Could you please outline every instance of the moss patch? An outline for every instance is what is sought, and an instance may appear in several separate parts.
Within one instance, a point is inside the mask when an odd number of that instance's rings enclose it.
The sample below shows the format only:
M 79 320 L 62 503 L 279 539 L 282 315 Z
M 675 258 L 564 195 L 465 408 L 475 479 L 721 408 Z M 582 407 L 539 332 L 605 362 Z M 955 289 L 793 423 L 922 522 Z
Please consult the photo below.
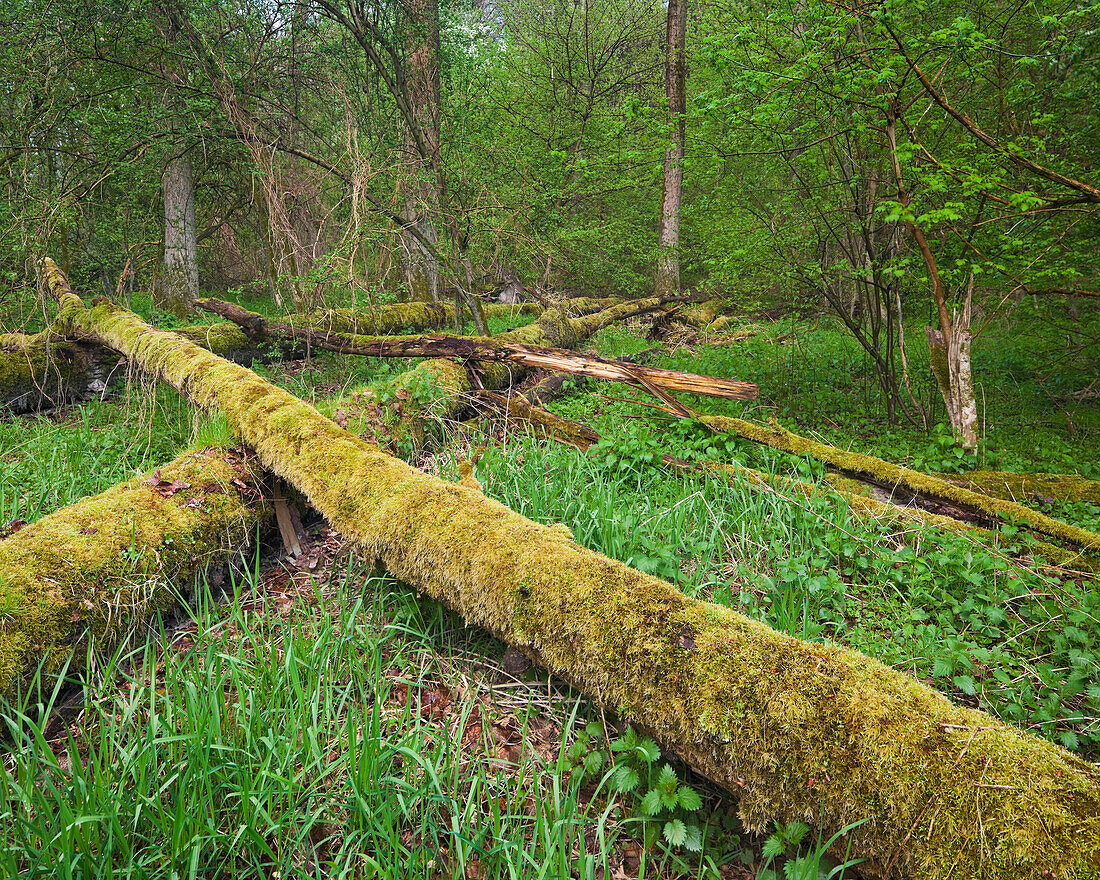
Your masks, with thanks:
M 212 563 L 247 545 L 257 523 L 268 514 L 264 506 L 256 503 L 262 470 L 257 462 L 223 449 L 186 453 L 147 477 L 138 477 L 45 517 L 0 541 L 0 694 L 9 694 L 42 663 L 47 674 L 55 672 L 71 654 L 75 664 L 81 662 L 86 646 L 108 647 L 156 611 L 173 605 L 177 590 L 184 589 Z

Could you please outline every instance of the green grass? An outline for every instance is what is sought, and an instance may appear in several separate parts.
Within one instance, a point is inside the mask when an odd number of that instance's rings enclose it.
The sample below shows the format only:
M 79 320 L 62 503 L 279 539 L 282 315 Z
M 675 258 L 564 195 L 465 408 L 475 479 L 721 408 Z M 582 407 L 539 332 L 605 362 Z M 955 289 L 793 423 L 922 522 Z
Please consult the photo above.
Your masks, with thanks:
M 8 830 L 0 858 L 0 874 L 12 877 L 466 877 L 473 864 L 483 877 L 568 877 L 573 864 L 573 845 L 582 833 L 613 834 L 606 806 L 579 801 L 579 787 L 546 770 L 533 754 L 508 773 L 463 749 L 463 731 L 482 736 L 476 701 L 457 696 L 442 719 L 424 710 L 417 694 L 441 679 L 425 636 L 414 627 L 420 616 L 412 595 L 385 579 L 363 581 L 348 570 L 330 594 L 299 599 L 279 615 L 260 609 L 242 588 L 224 608 L 208 602 L 194 610 L 197 627 L 188 637 L 189 650 L 166 649 L 155 640 L 121 662 L 102 688 L 88 687 L 80 717 L 62 738 L 47 738 L 42 721 L 9 710 L 4 720 L 11 742 L 3 748 L 5 770 L 0 776 L 0 819 Z M 591 876 L 605 876 L 603 868 L 593 863 Z
M 717 877 L 721 863 L 759 858 L 751 843 L 741 843 L 735 818 L 704 788 L 705 804 L 667 762 L 642 790 L 612 784 L 611 757 L 606 772 L 574 757 L 579 745 L 586 756 L 612 737 L 581 700 L 545 678 L 525 685 L 531 697 L 502 707 L 483 684 L 484 654 L 500 648 L 433 603 L 419 603 L 412 591 L 349 560 L 309 587 L 259 586 L 256 574 L 234 583 L 226 602 L 203 593 L 182 628 L 158 630 L 148 642 L 101 661 L 61 723 L 51 723 L 50 700 L 35 713 L 8 706 L 0 714 L 6 737 L 0 746 L 0 822 L 6 830 L 0 872 L 4 877 L 282 878 L 611 878 L 627 843 L 640 853 L 647 876 Z M 698 854 L 660 842 L 664 824 L 681 821 L 679 813 L 641 818 L 640 798 L 667 781 L 694 818 Z M 661 756 L 651 742 L 645 748 L 649 764 Z
M 675 815 L 647 825 L 634 796 L 611 791 L 612 752 L 594 774 L 577 770 L 598 747 L 583 740 L 595 717 L 575 698 L 511 710 L 526 746 L 549 717 L 558 738 L 552 752 L 526 752 L 509 768 L 455 736 L 456 729 L 488 743 L 495 723 L 475 689 L 459 692 L 454 662 L 491 663 L 503 647 L 387 578 L 368 577 L 353 564 L 303 595 L 274 603 L 252 582 L 238 584 L 226 603 L 201 602 L 185 650 L 166 650 L 166 634 L 99 664 L 66 728 L 48 727 L 49 716 L 7 707 L 0 779 L 0 875 L 76 877 L 529 877 L 613 877 L 609 853 L 641 844 L 646 872 L 713 877 L 729 859 L 763 866 L 759 843 L 742 842 L 731 812 L 709 805 L 701 856 L 651 839 Z M 566 523 L 578 542 L 803 638 L 841 642 L 924 679 L 964 703 L 978 706 L 1095 759 L 1100 755 L 1100 599 L 1093 577 L 1030 563 L 1027 539 L 1009 525 L 991 543 L 858 520 L 835 495 L 809 500 L 711 475 L 668 472 L 660 462 L 664 451 L 692 461 L 737 461 L 778 474 L 819 481 L 820 466 L 710 433 L 631 402 L 629 388 L 591 385 L 551 405 L 557 412 L 596 427 L 606 438 L 586 456 L 512 434 L 490 440 L 476 471 L 487 493 L 534 520 Z M 955 467 L 953 448 L 934 433 L 887 424 L 863 354 L 838 328 L 823 320 L 777 346 L 768 337 L 790 331 L 789 322 L 733 344 L 681 348 L 654 361 L 662 366 L 759 382 L 759 404 L 692 399 L 699 410 L 765 418 L 898 461 Z M 173 457 L 184 443 L 227 442 L 232 433 L 222 419 L 198 415 L 174 392 L 136 387 L 113 401 L 71 407 L 48 418 L 0 420 L 0 520 L 33 519 Z M 1045 312 L 1047 322 L 1026 337 L 1008 320 L 994 321 L 975 343 L 975 371 L 984 396 L 985 466 L 1099 474 L 1100 407 L 1056 397 L 1087 386 L 1096 372 L 1085 351 L 1049 352 L 1061 333 L 1098 334 L 1095 317 L 1071 328 Z M 325 354 L 306 362 L 260 366 L 258 371 L 304 399 L 320 400 L 404 369 L 407 364 Z M 615 326 L 595 338 L 599 352 L 611 358 L 652 346 L 638 332 Z M 1093 529 L 1100 523 L 1100 504 L 1055 504 L 1054 513 Z M 440 682 L 452 692 L 445 717 L 421 709 Z M 916 340 L 909 351 L 914 377 L 925 375 L 927 355 Z M 811 863 L 815 853 L 784 838 L 784 854 Z M 456 477 L 455 452 L 433 459 L 445 475 Z

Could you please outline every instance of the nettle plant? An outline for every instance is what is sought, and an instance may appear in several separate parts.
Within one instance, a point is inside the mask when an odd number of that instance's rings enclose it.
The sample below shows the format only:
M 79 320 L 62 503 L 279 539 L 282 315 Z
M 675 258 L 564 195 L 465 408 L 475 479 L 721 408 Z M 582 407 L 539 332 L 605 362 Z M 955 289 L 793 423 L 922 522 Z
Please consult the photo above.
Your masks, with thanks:
M 656 846 L 662 838 L 667 845 L 674 848 L 682 847 L 690 852 L 701 852 L 703 845 L 702 828 L 694 814 L 702 808 L 702 799 L 698 792 L 680 781 L 675 770 L 667 763 L 657 766 L 661 753 L 659 747 L 650 739 L 641 736 L 630 726 L 622 736 L 610 742 L 610 756 L 601 745 L 604 729 L 598 722 L 589 722 L 566 753 L 567 760 L 581 780 L 594 779 L 602 772 L 612 792 L 634 798 L 628 805 L 629 820 L 638 827 L 644 844 L 648 847 Z

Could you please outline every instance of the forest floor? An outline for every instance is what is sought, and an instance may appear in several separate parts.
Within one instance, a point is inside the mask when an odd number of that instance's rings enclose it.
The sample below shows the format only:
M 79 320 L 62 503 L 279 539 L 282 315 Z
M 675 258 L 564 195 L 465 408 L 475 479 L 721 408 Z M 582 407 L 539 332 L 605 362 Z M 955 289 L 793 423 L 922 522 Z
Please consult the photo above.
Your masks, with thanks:
M 537 669 L 516 668 L 499 643 L 357 559 L 319 522 L 295 564 L 276 546 L 227 583 L 204 590 L 183 616 L 91 665 L 82 691 L 56 694 L 59 711 L 8 713 L 0 817 L 12 824 L 0 871 L 11 877 L 35 864 L 66 876 L 123 874 L 128 859 L 149 876 L 764 878 L 786 870 L 800 878 L 828 877 L 835 863 L 818 861 L 821 841 L 798 823 L 749 836 L 716 791 Z M 1033 559 L 1026 536 L 1005 525 L 989 540 L 857 519 L 838 496 L 798 497 L 709 474 L 668 471 L 662 453 L 691 461 L 732 461 L 817 482 L 821 467 L 674 419 L 619 387 L 589 382 L 547 406 L 600 432 L 604 439 L 587 454 L 532 438 L 488 416 L 439 428 L 447 442 L 411 458 L 418 467 L 457 480 L 459 461 L 474 459 L 484 492 L 534 520 L 565 523 L 579 543 L 675 582 L 687 593 L 737 608 L 799 638 L 846 644 L 1094 760 L 1100 752 L 1100 605 L 1093 573 L 1055 567 Z M 759 404 L 692 400 L 698 410 L 765 420 L 925 470 L 955 472 L 971 467 L 1100 476 L 1100 400 L 1071 396 L 1097 380 L 1087 345 L 1100 335 L 1100 315 L 1070 324 L 1026 304 L 986 325 L 973 344 L 985 439 L 977 459 L 960 455 L 945 433 L 886 423 L 866 357 L 829 319 L 800 316 L 745 322 L 752 336 L 676 330 L 663 339 L 653 365 L 760 383 Z M 37 518 L 172 458 L 181 446 L 230 442 L 224 423 L 195 413 L 175 392 L 134 382 L 113 399 L 0 422 L 0 523 Z M 346 391 L 405 369 L 405 364 L 326 354 L 309 362 L 267 365 L 257 371 L 298 395 L 335 408 Z M 608 358 L 652 348 L 647 321 L 601 331 L 589 348 Z M 1100 530 L 1100 504 L 1052 502 L 1053 516 Z M 668 788 L 697 790 L 657 821 L 647 817 L 646 794 Z M 925 352 L 914 343 L 909 354 L 916 395 L 934 410 Z M 164 778 L 152 802 L 133 796 L 147 778 Z M 615 791 L 627 770 L 640 776 L 632 791 Z M 67 874 L 59 854 L 74 854 Z

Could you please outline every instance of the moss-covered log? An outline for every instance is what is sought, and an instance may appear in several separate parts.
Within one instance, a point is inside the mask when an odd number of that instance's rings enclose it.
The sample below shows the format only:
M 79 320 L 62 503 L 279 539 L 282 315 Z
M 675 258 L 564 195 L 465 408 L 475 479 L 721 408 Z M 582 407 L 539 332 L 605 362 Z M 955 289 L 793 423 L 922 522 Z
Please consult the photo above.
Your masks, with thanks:
M 976 536 L 991 543 L 996 539 L 990 531 L 953 517 L 929 512 L 917 507 L 881 500 L 873 496 L 871 487 L 859 481 L 836 474 L 827 474 L 822 485 L 787 477 L 775 476 L 743 465 L 709 462 L 701 465 L 681 460 L 666 453 L 663 458 L 666 465 L 677 469 L 698 472 L 705 468 L 732 480 L 741 480 L 770 491 L 791 492 L 808 499 L 838 495 L 854 514 L 861 519 L 889 524 L 899 523 L 934 528 L 957 534 Z M 477 396 L 492 405 L 510 421 L 528 426 L 536 436 L 564 443 L 585 452 L 600 440 L 600 435 L 588 426 L 559 417 L 519 396 L 504 396 L 481 390 Z M 1097 567 L 1093 559 L 1048 543 L 1035 542 L 1029 552 L 1055 565 L 1087 564 L 1091 569 Z
M 353 333 L 366 335 L 383 336 L 396 333 L 448 328 L 454 324 L 454 303 L 412 302 L 392 304 L 365 311 L 342 309 L 315 312 L 307 315 L 292 316 L 276 321 L 246 310 L 234 304 L 211 298 L 197 299 L 197 305 L 241 327 L 250 338 L 261 339 L 276 337 L 280 326 L 336 333 Z M 538 315 L 544 310 L 537 304 L 526 303 L 517 305 L 490 304 L 485 306 L 486 317 L 508 318 L 518 315 Z M 585 300 L 577 306 L 584 309 L 590 300 Z
M 755 400 L 759 387 L 751 383 L 629 363 L 610 361 L 594 356 L 581 354 L 562 348 L 519 344 L 503 339 L 436 334 L 422 335 L 368 336 L 350 333 L 341 333 L 309 327 L 296 328 L 285 322 L 266 319 L 258 315 L 233 306 L 224 312 L 248 334 L 287 341 L 297 340 L 328 351 L 378 358 L 458 358 L 464 361 L 518 365 L 530 369 L 540 369 L 582 377 L 624 382 L 648 389 L 654 386 L 665 391 L 676 391 L 730 399 Z
M 467 405 L 476 386 L 466 365 L 450 359 L 434 358 L 424 362 L 394 378 L 381 393 L 398 404 L 385 415 L 384 427 L 392 442 L 420 447 L 435 426 L 456 418 Z M 606 326 L 660 307 L 661 299 L 622 301 L 601 310 L 579 315 L 574 312 L 576 300 L 567 301 L 557 308 L 546 310 L 535 322 L 495 337 L 494 343 L 569 348 Z M 482 388 L 491 390 L 508 386 L 527 374 L 528 368 L 518 363 L 489 362 L 478 366 L 476 378 Z M 366 423 L 374 418 L 371 409 L 378 401 L 378 393 L 370 389 L 360 389 L 352 393 L 358 397 Z
M 187 452 L 147 476 L 140 476 L 29 524 L 0 542 L 0 694 L 10 695 L 40 667 L 48 674 L 56 672 L 71 655 L 73 665 L 83 661 L 87 647 L 108 648 L 159 610 L 172 606 L 181 592 L 186 594 L 195 579 L 249 545 L 259 523 L 269 516 L 258 486 L 263 473 L 255 459 L 228 449 Z
M 1020 473 L 993 471 L 974 471 L 964 474 L 945 478 L 952 484 L 1001 499 L 1034 503 L 1050 503 L 1054 501 L 1083 501 L 1091 503 L 1100 503 L 1100 481 L 1087 479 L 1076 474 Z
M 126 376 L 118 355 L 87 342 L 69 339 L 56 326 L 38 334 L 0 334 L 0 407 L 16 413 L 39 411 L 101 394 L 109 381 Z M 397 303 L 369 311 L 337 310 L 287 318 L 292 325 L 342 332 L 385 334 L 401 331 L 412 332 L 446 327 L 453 323 L 453 305 L 425 303 Z M 304 357 L 308 346 L 301 340 L 268 339 L 251 335 L 231 320 L 177 329 L 178 334 L 218 355 L 246 365 L 255 361 Z M 488 315 L 539 314 L 542 308 L 528 304 L 519 306 L 488 306 Z M 602 300 L 576 300 L 576 309 L 595 308 Z
M 731 301 L 723 299 L 711 299 L 703 302 L 682 307 L 676 310 L 672 316 L 673 320 L 680 322 L 698 330 L 716 333 L 722 332 L 730 328 L 732 324 L 734 307 Z
M 1100 788 L 1097 767 L 979 711 L 962 708 L 910 677 L 848 649 L 797 641 L 729 609 L 685 597 L 674 586 L 575 545 L 561 530 L 531 522 L 467 486 L 449 484 L 416 470 L 326 420 L 314 408 L 252 374 L 106 303 L 87 310 L 73 295 L 64 297 L 61 313 L 71 326 L 96 334 L 135 362 L 226 417 L 268 467 L 301 491 L 332 525 L 365 552 L 381 559 L 389 571 L 543 662 L 603 705 L 648 728 L 690 764 L 740 798 L 740 812 L 750 827 L 761 828 L 772 818 L 819 823 L 825 837 L 859 820 L 869 820 L 850 833 L 853 852 L 881 871 L 892 863 L 895 878 L 1001 880 L 1055 876 L 1069 880 L 1100 877 Z
M 1067 543 L 1089 553 L 1100 553 L 1100 537 L 1097 533 L 1062 522 L 1017 502 L 996 498 L 955 485 L 941 477 L 916 471 L 869 455 L 843 450 L 790 432 L 775 423 L 765 426 L 734 418 L 700 415 L 699 419 L 714 430 L 736 434 L 746 439 L 793 454 L 810 456 L 844 474 L 851 475 L 889 491 L 899 488 L 920 498 L 938 500 L 971 512 L 987 524 L 1010 521 L 1023 525 L 1035 532 Z

